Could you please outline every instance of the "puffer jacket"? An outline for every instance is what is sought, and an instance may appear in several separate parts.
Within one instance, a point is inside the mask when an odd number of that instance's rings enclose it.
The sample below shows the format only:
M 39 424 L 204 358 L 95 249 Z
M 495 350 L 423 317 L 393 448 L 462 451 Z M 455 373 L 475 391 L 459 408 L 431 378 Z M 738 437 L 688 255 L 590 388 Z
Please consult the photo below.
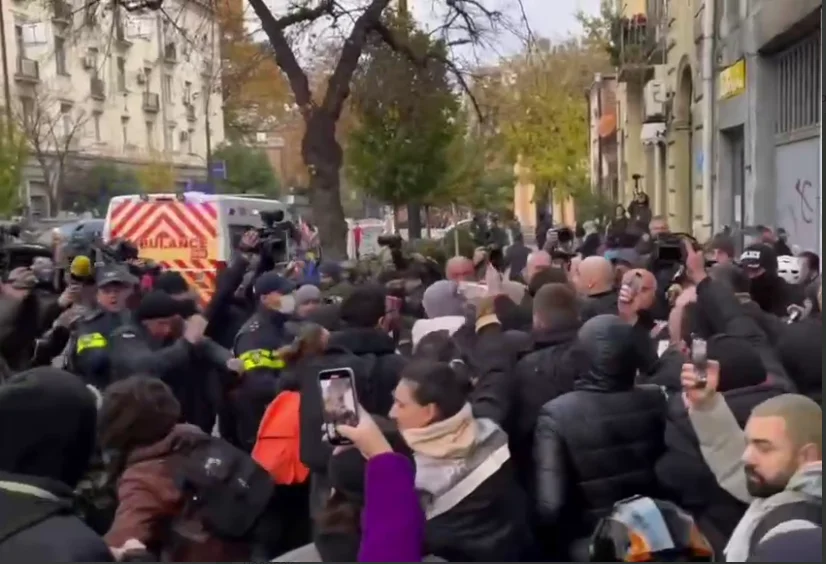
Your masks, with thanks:
M 545 530 L 561 544 L 570 544 L 575 540 L 590 536 L 599 519 L 608 514 L 617 501 L 635 495 L 658 496 L 654 464 L 663 452 L 666 402 L 664 394 L 657 386 L 635 387 L 636 368 L 632 328 L 615 316 L 604 315 L 594 318 L 585 323 L 579 333 L 579 347 L 588 360 L 588 369 L 575 382 L 573 391 L 548 402 L 541 410 L 536 425 L 534 452 L 536 463 L 536 511 Z M 576 554 L 576 560 L 587 561 L 587 555 Z
M 690 421 L 681 395 L 676 394 L 669 398 L 668 415 L 665 434 L 666 452 L 661 456 L 656 465 L 657 475 L 666 497 L 693 515 L 698 525 L 711 543 L 717 554 L 721 553 L 728 539 L 745 512 L 747 506 L 719 487 L 713 473 L 704 462 L 697 437 Z M 771 383 L 724 391 L 723 395 L 741 427 L 745 426 L 752 409 L 765 400 L 785 392 L 783 388 Z

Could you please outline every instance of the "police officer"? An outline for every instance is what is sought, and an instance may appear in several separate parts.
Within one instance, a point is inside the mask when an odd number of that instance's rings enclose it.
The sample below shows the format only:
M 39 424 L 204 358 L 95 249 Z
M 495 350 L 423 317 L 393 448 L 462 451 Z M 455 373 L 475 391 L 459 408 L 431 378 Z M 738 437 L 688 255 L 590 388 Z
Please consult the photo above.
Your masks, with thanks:
M 97 291 L 96 299 L 97 307 L 81 319 L 69 344 L 66 369 L 83 378 L 85 382 L 101 390 L 107 386 L 110 380 L 109 343 L 110 336 L 115 329 L 129 322 L 130 314 L 126 304 L 138 281 L 126 268 L 120 265 L 105 265 L 97 269 L 95 276 Z
M 256 311 L 239 332 L 235 339 L 234 355 L 243 365 L 244 375 L 238 387 L 233 393 L 232 403 L 236 422 L 238 446 L 250 452 L 254 445 L 260 421 L 267 407 L 277 394 L 277 380 L 285 364 L 277 354 L 277 350 L 291 341 L 286 325 L 291 319 L 295 310 L 294 283 L 274 272 L 270 271 L 260 276 L 254 285 L 254 294 L 258 302 Z

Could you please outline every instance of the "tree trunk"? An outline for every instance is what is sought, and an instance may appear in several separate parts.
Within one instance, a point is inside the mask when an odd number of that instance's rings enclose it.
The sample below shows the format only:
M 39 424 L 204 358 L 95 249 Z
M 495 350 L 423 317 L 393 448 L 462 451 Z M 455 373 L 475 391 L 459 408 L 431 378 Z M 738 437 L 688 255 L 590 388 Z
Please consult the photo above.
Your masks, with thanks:
M 422 233 L 421 206 L 417 203 L 407 203 L 408 217 L 408 240 L 412 241 L 414 240 L 421 239 Z
M 302 141 L 302 157 L 310 173 L 309 199 L 318 230 L 325 257 L 335 261 L 347 259 L 347 228 L 340 196 L 340 171 L 343 161 L 343 151 L 336 138 L 336 119 L 322 108 L 315 108 L 306 121 L 306 131 Z

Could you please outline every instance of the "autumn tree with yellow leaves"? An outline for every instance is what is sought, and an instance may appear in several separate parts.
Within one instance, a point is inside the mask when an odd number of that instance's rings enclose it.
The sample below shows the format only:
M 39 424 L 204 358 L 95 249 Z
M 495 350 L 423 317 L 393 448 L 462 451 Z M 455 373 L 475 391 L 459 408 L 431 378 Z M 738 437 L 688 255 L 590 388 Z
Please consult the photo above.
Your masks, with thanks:
M 501 79 L 490 87 L 498 90 L 496 113 L 496 129 L 503 150 L 513 162 L 520 158 L 536 187 L 535 198 L 536 202 L 549 203 L 552 195 L 559 202 L 570 196 L 574 198 L 588 187 L 589 116 L 586 92 L 593 80 L 594 73 L 607 70 L 608 61 L 604 51 L 584 44 L 575 38 L 559 44 L 542 42 L 524 53 L 507 61 L 500 70 Z
M 249 29 L 245 28 L 244 0 L 216 0 L 215 5 L 221 36 L 220 40 L 221 60 L 220 69 L 216 69 L 221 85 L 226 136 L 234 141 L 253 135 L 258 131 L 271 128 L 277 119 L 283 117 L 293 99 L 277 63 L 271 47 L 265 42 L 255 42 Z

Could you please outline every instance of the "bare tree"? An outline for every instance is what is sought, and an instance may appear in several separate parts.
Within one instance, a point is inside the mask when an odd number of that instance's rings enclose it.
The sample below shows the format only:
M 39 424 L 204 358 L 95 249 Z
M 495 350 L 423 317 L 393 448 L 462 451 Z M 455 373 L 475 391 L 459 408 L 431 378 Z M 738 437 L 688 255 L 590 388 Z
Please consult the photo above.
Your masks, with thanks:
M 275 15 L 265 0 L 249 0 L 249 4 L 257 16 L 273 50 L 276 62 L 286 76 L 297 106 L 306 126 L 302 144 L 302 155 L 310 175 L 309 198 L 326 249 L 333 258 L 343 258 L 346 254 L 346 224 L 341 203 L 339 174 L 343 161 L 343 151 L 336 137 L 337 124 L 349 95 L 351 80 L 370 36 L 377 36 L 395 50 L 403 52 L 422 65 L 437 56 L 451 70 L 459 84 L 468 92 L 467 83 L 459 66 L 455 61 L 437 53 L 415 53 L 406 39 L 385 25 L 386 10 L 390 9 L 391 0 L 362 0 L 347 3 L 334 0 L 315 0 L 292 4 L 283 15 Z M 506 24 L 504 16 L 499 12 L 485 8 L 480 0 L 440 0 L 434 4 L 439 5 L 444 18 L 442 27 L 433 31 L 442 34 L 448 47 L 478 45 Z M 328 80 L 322 96 L 314 98 L 306 70 L 301 65 L 294 49 L 296 35 L 307 29 L 317 29 L 325 25 L 334 30 L 350 29 L 344 33 L 337 62 Z
M 21 130 L 28 141 L 31 155 L 41 167 L 48 192 L 50 211 L 60 211 L 62 203 L 62 186 L 72 160 L 79 152 L 83 134 L 83 129 L 90 116 L 86 111 L 63 101 L 53 93 L 41 86 L 30 91 L 30 96 L 21 96 L 16 118 Z

